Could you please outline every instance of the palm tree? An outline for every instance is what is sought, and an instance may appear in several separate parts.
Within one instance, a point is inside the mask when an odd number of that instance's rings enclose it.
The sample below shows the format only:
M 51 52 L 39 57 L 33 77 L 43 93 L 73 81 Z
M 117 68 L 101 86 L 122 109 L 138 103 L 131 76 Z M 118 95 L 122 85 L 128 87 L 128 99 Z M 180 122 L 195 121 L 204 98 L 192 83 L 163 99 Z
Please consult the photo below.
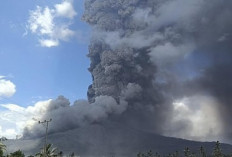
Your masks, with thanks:
M 49 144 L 47 145 L 46 146 L 46 147 L 41 149 L 41 152 L 37 153 L 36 156 L 39 157 L 57 157 L 57 152 L 56 154 L 57 148 L 53 148 L 52 145 L 53 144 Z

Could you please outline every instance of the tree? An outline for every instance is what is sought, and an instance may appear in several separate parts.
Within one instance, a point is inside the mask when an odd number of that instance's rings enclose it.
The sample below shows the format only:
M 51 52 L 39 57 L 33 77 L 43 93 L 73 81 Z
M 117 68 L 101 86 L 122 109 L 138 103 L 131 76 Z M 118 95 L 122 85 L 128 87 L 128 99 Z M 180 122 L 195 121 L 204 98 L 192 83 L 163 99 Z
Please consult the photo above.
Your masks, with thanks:
M 221 150 L 219 141 L 217 141 L 215 145 L 215 147 L 213 151 L 213 156 L 216 157 L 221 157 L 225 156 L 223 155 Z
M 0 150 L 0 157 L 3 157 L 4 155 L 4 154 L 3 150 Z
M 73 151 L 69 156 L 72 157 L 76 156 L 75 155 Z
M 4 141 L 9 140 L 5 137 L 3 135 L 0 139 L 0 141 Z
M 137 157 L 160 157 L 160 155 L 158 153 L 154 154 L 153 153 L 151 150 L 145 154 L 141 153 L 141 151 L 138 155 L 137 153 Z
M 201 157 L 207 157 L 206 153 L 203 147 L 201 145 L 200 149 L 200 153 Z
M 6 150 L 6 146 L 2 143 L 0 141 L 0 150 Z
M 3 154 L 6 149 L 6 147 L 1 141 L 0 144 L 0 157 L 3 157 Z
M 57 148 L 53 148 L 52 145 L 53 144 L 49 144 L 47 145 L 46 145 L 45 149 L 43 148 L 42 147 L 41 152 L 37 153 L 36 156 L 41 157 L 57 157 L 57 153 L 55 152 L 57 152 Z
M 63 157 L 63 152 L 61 151 L 56 155 L 59 157 Z
M 191 157 L 191 153 L 189 148 L 187 146 L 184 150 L 184 156 L 187 157 Z
M 24 153 L 20 150 L 19 150 L 17 151 L 16 151 L 10 154 L 10 157 L 25 157 Z

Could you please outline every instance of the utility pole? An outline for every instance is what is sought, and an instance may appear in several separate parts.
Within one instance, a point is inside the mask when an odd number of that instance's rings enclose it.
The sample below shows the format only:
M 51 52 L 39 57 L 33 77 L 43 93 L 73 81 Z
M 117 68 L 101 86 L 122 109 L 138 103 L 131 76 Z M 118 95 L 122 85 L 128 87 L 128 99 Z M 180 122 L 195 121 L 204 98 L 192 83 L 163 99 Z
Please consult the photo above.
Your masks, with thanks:
M 38 121 L 39 124 L 45 124 L 46 130 L 45 138 L 44 151 L 44 155 L 43 156 L 45 157 L 47 152 L 46 153 L 47 140 L 48 126 L 49 122 L 53 121 L 52 120 L 51 118 L 50 120 Z

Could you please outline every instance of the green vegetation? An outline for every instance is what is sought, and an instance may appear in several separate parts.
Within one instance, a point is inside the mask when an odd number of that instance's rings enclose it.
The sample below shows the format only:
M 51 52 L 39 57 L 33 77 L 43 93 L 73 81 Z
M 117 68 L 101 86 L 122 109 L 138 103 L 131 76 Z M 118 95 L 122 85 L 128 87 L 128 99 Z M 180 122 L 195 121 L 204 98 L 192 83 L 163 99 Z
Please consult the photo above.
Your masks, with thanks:
M 199 148 L 199 152 L 195 153 L 191 152 L 191 151 L 187 146 L 182 153 L 180 153 L 177 151 L 171 154 L 165 155 L 161 155 L 158 153 L 153 153 L 151 150 L 145 153 L 141 153 L 141 152 L 137 154 L 137 157 L 232 157 L 232 154 L 230 155 L 223 154 L 219 141 L 217 141 L 214 148 L 212 153 L 207 155 L 205 150 L 202 146 Z M 63 155 L 63 153 L 62 151 L 58 152 L 58 149 L 52 146 L 52 144 L 47 144 L 45 148 L 42 148 L 40 152 L 33 155 L 27 156 L 30 157 L 71 157 L 77 156 L 73 154 L 75 153 L 72 153 L 67 156 L 68 155 Z M 0 157 L 25 157 L 24 153 L 20 150 L 18 150 L 12 153 L 8 154 L 6 154 L 6 146 L 2 143 L 0 141 Z M 5 153 L 6 155 L 3 154 Z
M 167 156 L 163 155 L 163 157 L 232 157 L 232 155 L 223 154 L 221 149 L 219 141 L 217 141 L 213 150 L 212 154 L 207 155 L 205 149 L 201 146 L 199 150 L 199 153 L 195 153 L 191 152 L 189 148 L 187 147 L 184 149 L 183 154 L 183 155 L 180 154 L 176 151 L 175 153 L 166 155 Z M 141 153 L 141 152 L 137 154 L 137 157 L 161 157 L 161 155 L 160 155 L 156 152 L 157 153 L 153 153 L 150 149 L 150 151 L 146 153 Z
M 46 144 L 46 147 L 41 149 L 41 151 L 35 155 L 37 156 L 35 157 L 45 157 L 43 156 L 50 157 L 57 157 L 58 156 L 57 149 L 58 148 L 53 148 L 52 144 L 48 144 L 47 146 Z
M 9 153 L 11 154 L 6 156 L 13 157 L 25 157 L 24 153 L 20 150 L 19 150 L 17 151 L 16 151 L 12 153 Z
M 74 156 L 78 157 L 73 153 L 71 153 L 71 154 L 67 156 L 68 155 L 63 155 L 63 152 L 62 151 L 58 152 L 58 149 L 52 146 L 52 144 L 47 144 L 45 148 L 41 148 L 41 151 L 35 154 L 36 155 L 31 155 L 27 157 L 76 157 Z M 18 150 L 12 153 L 4 155 L 4 152 L 6 152 L 6 146 L 2 143 L 0 141 L 0 157 L 25 157 L 24 153 L 20 150 Z
M 2 143 L 0 141 L 0 157 L 3 157 L 4 151 L 6 150 L 6 146 Z
M 225 155 L 223 155 L 221 150 L 219 141 L 217 141 L 217 142 L 214 149 L 213 154 L 214 157 L 222 157 Z

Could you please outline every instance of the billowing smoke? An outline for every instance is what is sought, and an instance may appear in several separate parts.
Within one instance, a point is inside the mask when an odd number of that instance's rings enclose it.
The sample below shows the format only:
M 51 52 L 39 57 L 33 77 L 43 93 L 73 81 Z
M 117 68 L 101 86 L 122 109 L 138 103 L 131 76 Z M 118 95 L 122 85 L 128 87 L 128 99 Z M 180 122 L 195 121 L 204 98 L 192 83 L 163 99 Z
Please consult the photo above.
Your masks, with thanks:
M 124 99 L 128 102 L 128 108 L 122 117 L 130 122 L 134 120 L 137 125 L 160 133 L 193 139 L 197 139 L 208 136 L 212 139 L 219 135 L 224 134 L 225 126 L 230 124 L 229 117 L 224 115 L 228 115 L 231 111 L 231 102 L 230 94 L 232 89 L 230 85 L 231 75 L 231 44 L 231 13 L 232 2 L 227 1 L 207 0 L 196 0 L 192 1 L 176 0 L 147 0 L 143 1 L 137 0 L 130 1 L 122 0 L 111 1 L 93 0 L 86 0 L 85 7 L 86 10 L 83 19 L 89 23 L 93 29 L 93 37 L 89 49 L 89 56 L 91 60 L 91 65 L 89 69 L 93 77 L 93 84 L 89 87 L 88 94 L 90 102 L 94 102 L 94 98 L 100 95 L 108 95 L 113 97 L 117 100 Z M 190 114 L 197 116 L 196 113 L 204 106 L 208 106 L 205 108 L 214 108 L 212 112 L 205 112 L 208 116 L 200 117 L 199 121 L 206 122 L 216 117 L 217 121 L 209 123 L 216 123 L 216 125 L 204 126 L 204 134 L 198 134 L 200 126 L 196 129 L 196 123 L 191 118 L 190 122 L 186 117 L 182 117 L 181 120 L 174 122 L 171 119 L 175 116 L 175 101 L 182 99 L 194 100 L 192 97 L 199 100 L 191 103 L 191 110 Z M 133 83 L 136 94 L 128 96 L 123 94 Z M 188 136 L 178 135 L 175 133 L 186 132 L 195 127 L 193 134 Z M 198 95 L 203 95 L 203 99 Z
M 127 106 L 127 102 L 121 102 L 120 107 L 117 103 L 116 100 L 109 96 L 101 96 L 97 97 L 94 103 L 90 104 L 85 100 L 77 100 L 71 107 L 69 100 L 62 96 L 60 96 L 56 99 L 37 103 L 34 107 L 29 107 L 25 110 L 28 111 L 33 112 L 35 117 L 28 121 L 26 126 L 24 129 L 24 138 L 33 138 L 44 135 L 44 128 L 38 125 L 38 121 L 49 120 L 51 117 L 52 121 L 49 131 L 50 133 L 67 131 L 76 128 L 90 124 L 96 123 L 106 118 L 111 114 L 120 114 L 126 110 Z
M 231 95 L 232 91 L 232 55 L 231 51 L 232 33 L 232 1 L 222 0 L 140 0 L 86 0 L 83 20 L 92 25 L 92 38 L 90 43 L 88 56 L 92 62 L 89 68 L 93 81 L 88 90 L 88 101 L 76 101 L 71 107 L 66 99 L 64 104 L 68 104 L 58 108 L 52 107 L 52 112 L 47 112 L 43 118 L 55 117 L 51 132 L 64 130 L 102 121 L 115 121 L 134 128 L 150 131 L 170 136 L 201 140 L 210 140 L 223 135 L 225 138 L 231 136 L 230 118 L 232 99 Z M 25 129 L 25 135 L 38 129 L 31 127 L 34 129 Z M 52 103 L 60 102 L 59 98 Z

